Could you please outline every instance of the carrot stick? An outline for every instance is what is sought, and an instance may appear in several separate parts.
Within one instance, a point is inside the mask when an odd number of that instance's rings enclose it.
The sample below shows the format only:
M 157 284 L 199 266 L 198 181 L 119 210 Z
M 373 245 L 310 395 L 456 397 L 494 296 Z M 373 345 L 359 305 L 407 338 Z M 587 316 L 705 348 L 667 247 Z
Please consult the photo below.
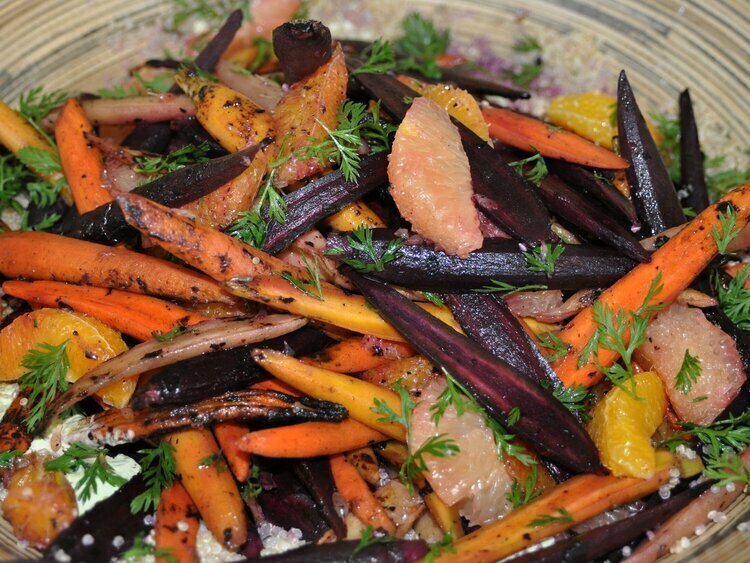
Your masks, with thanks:
M 648 479 L 641 479 L 629 477 L 623 478 L 590 474 L 577 475 L 532 501 L 515 510 L 500 520 L 485 526 L 455 542 L 452 550 L 438 555 L 435 561 L 457 563 L 471 563 L 494 562 L 544 539 L 553 536 L 616 506 L 633 501 L 656 491 L 671 478 L 670 472 L 674 465 L 673 456 L 663 451 L 664 455 L 653 476 Z
M 100 149 L 89 142 L 85 134 L 93 134 L 93 128 L 79 102 L 73 98 L 67 100 L 60 113 L 55 126 L 55 136 L 58 146 L 60 160 L 71 190 L 76 207 L 79 213 L 83 214 L 109 202 L 113 199 L 108 190 L 103 187 L 104 175 L 104 168 Z
M 240 482 L 246 481 L 248 477 L 250 466 L 250 456 L 248 452 L 239 448 L 239 440 L 248 433 L 248 427 L 234 422 L 217 423 L 213 428 L 213 432 L 226 459 L 236 479 Z
M 350 417 L 384 434 L 401 441 L 405 441 L 405 429 L 399 424 L 378 421 L 384 416 L 371 410 L 377 400 L 388 404 L 395 413 L 401 412 L 401 404 L 399 396 L 389 389 L 380 387 L 353 377 L 314 367 L 276 351 L 265 349 L 255 349 L 252 353 L 253 359 L 264 369 L 279 379 L 311 397 L 338 403 L 346 407 Z
M 309 280 L 309 274 L 300 268 L 286 264 L 277 258 L 212 229 L 202 226 L 170 209 L 133 194 L 119 194 L 117 199 L 129 224 L 151 237 L 163 248 L 222 283 L 235 295 L 350 330 L 391 340 L 403 341 L 401 335 L 372 310 L 362 296 L 349 294 L 328 283 L 321 283 L 321 297 L 303 292 L 281 277 L 281 273 L 287 272 L 299 280 Z M 419 305 L 457 330 L 461 330 L 449 310 L 429 304 Z
M 668 304 L 676 299 L 708 265 L 717 254 L 717 245 L 711 233 L 714 228 L 722 232 L 719 215 L 729 203 L 736 208 L 737 225 L 744 226 L 750 218 L 750 182 L 726 195 L 718 202 L 708 207 L 654 253 L 650 262 L 639 264 L 625 276 L 600 295 L 599 300 L 616 311 L 621 308 L 625 311 L 635 311 L 642 305 L 656 276 L 661 273 L 662 288 L 654 298 L 651 304 L 661 303 Z M 580 351 L 593 338 L 598 326 L 593 317 L 593 307 L 589 306 L 577 315 L 558 333 L 558 337 L 569 346 L 569 353 L 552 366 L 566 386 L 577 384 L 588 386 L 598 383 L 602 375 L 593 363 L 593 358 L 598 356 L 598 364 L 606 367 L 612 365 L 618 358 L 618 353 L 598 347 L 598 353 L 578 367 Z
M 383 352 L 383 346 L 392 347 L 400 358 L 414 354 L 413 349 L 408 345 L 397 342 L 384 342 L 382 346 L 365 341 L 362 337 L 356 336 L 330 346 L 311 358 L 301 358 L 305 363 L 340 373 L 354 373 L 380 366 L 391 361 L 393 357 L 386 357 Z
M 96 318 L 109 326 L 138 340 L 143 341 L 150 339 L 154 331 L 167 332 L 176 325 L 189 326 L 208 319 L 203 316 L 189 311 L 171 303 L 153 297 L 117 290 L 47 281 L 26 282 L 20 281 L 7 281 L 2 287 L 4 293 L 23 299 L 32 304 L 47 307 L 68 307 Z
M 276 391 L 294 396 L 300 396 L 299 391 L 288 385 L 276 379 L 272 378 L 251 385 L 251 388 L 258 389 Z
M 338 491 L 345 500 L 353 514 L 367 526 L 371 526 L 376 530 L 381 529 L 391 535 L 395 534 L 396 526 L 386 513 L 381 503 L 370 490 L 367 484 L 356 469 L 346 459 L 343 455 L 338 454 L 330 457 L 330 464 L 335 484 Z
M 725 269 L 726 272 L 733 277 L 736 277 L 742 272 L 750 267 L 747 263 L 741 262 L 740 263 L 730 266 Z M 744 288 L 750 290 L 750 274 L 745 281 L 743 285 Z
M 222 454 L 214 438 L 209 429 L 192 429 L 171 434 L 166 438 L 175 449 L 174 453 L 177 474 L 180 478 L 185 489 L 193 500 L 203 520 L 216 539 L 226 548 L 235 551 L 247 540 L 247 524 L 243 502 L 236 484 L 230 472 L 220 464 L 210 462 Z
M 384 222 L 365 204 L 361 202 L 353 202 L 341 210 L 325 219 L 325 223 L 333 229 L 344 232 L 352 231 L 358 227 L 377 228 L 382 228 L 386 226 Z
M 176 480 L 172 485 L 162 491 L 157 509 L 155 527 L 155 545 L 157 553 L 166 551 L 175 563 L 195 563 L 199 562 L 197 550 L 197 536 L 199 525 L 199 520 L 196 507 L 184 487 Z M 157 557 L 157 563 L 167 563 L 170 559 L 165 557 Z
M 235 303 L 237 299 L 227 293 L 213 280 L 173 263 L 118 247 L 111 247 L 49 233 L 25 231 L 0 233 L 0 273 L 9 278 L 19 278 L 61 281 L 163 296 L 183 301 Z
M 2 126 L 0 130 L 0 143 L 18 157 L 21 149 L 28 148 L 40 149 L 56 157 L 56 150 L 23 117 L 0 100 L 0 122 Z M 49 172 L 44 172 L 37 170 L 32 170 L 42 179 L 54 186 L 63 176 L 59 171 Z M 68 204 L 72 203 L 69 187 L 66 185 L 60 193 Z
M 311 422 L 249 432 L 240 438 L 237 445 L 242 451 L 272 458 L 303 458 L 340 453 L 374 444 L 389 439 L 385 435 L 351 418 L 348 418 L 339 423 Z
M 628 163 L 612 151 L 596 145 L 574 133 L 562 130 L 534 118 L 526 116 L 510 110 L 499 108 L 483 108 L 482 113 L 489 126 L 490 135 L 508 145 L 530 152 L 540 152 L 543 156 L 594 167 L 608 169 L 623 169 L 628 167 Z

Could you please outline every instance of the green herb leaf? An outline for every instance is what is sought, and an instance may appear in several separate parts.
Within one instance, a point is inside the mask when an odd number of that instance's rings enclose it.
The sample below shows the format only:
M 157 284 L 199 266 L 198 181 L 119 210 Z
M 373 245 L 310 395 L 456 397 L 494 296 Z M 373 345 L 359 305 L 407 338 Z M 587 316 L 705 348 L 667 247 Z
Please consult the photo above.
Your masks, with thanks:
M 99 89 L 95 92 L 100 98 L 121 99 L 129 97 L 138 96 L 139 92 L 137 88 L 133 86 L 126 89 L 123 85 L 117 85 L 110 89 Z
M 543 64 L 540 58 L 538 61 L 527 63 L 523 63 L 520 68 L 521 69 L 511 71 L 508 75 L 508 78 L 516 85 L 522 88 L 528 88 L 537 77 L 541 75 L 543 68 Z
M 720 213 L 718 217 L 721 225 L 721 233 L 716 226 L 712 226 L 711 235 L 717 245 L 719 254 L 726 254 L 728 249 L 728 245 L 738 236 L 742 229 L 742 225 L 737 225 L 737 218 L 735 209 L 731 204 L 727 204 L 726 211 Z
M 178 563 L 178 559 L 174 555 L 171 548 L 164 548 L 156 549 L 155 545 L 144 542 L 143 534 L 142 533 L 135 537 L 133 546 L 120 555 L 121 559 L 127 562 L 141 561 L 145 558 L 150 556 L 154 558 L 161 558 L 167 561 L 167 563 Z
M 525 177 L 537 186 L 539 186 L 544 178 L 549 174 L 548 168 L 544 159 L 541 154 L 537 151 L 534 155 L 508 164 L 514 168 L 515 172 L 520 175 Z
M 314 256 L 314 263 L 311 265 L 305 256 L 302 257 L 308 277 L 306 281 L 297 279 L 288 272 L 279 273 L 281 277 L 303 293 L 320 301 L 324 301 L 320 277 L 318 258 Z
M 539 346 L 551 351 L 551 354 L 545 354 L 547 361 L 551 363 L 556 361 L 566 356 L 570 350 L 570 346 L 559 338 L 557 335 L 551 332 L 547 332 L 538 336 Z
M 131 501 L 131 513 L 136 513 L 157 508 L 162 490 L 172 485 L 176 472 L 176 462 L 174 456 L 175 449 L 169 442 L 161 441 L 156 447 L 143 449 L 138 452 L 143 455 L 140 462 L 143 473 L 143 478 L 146 484 L 146 490 Z
M 575 384 L 569 387 L 565 387 L 562 383 L 553 388 L 553 396 L 559 401 L 571 412 L 578 415 L 584 421 L 590 418 L 586 413 L 590 409 L 593 398 L 593 394 L 583 385 L 579 384 Z
M 118 488 L 128 481 L 116 473 L 107 460 L 108 449 L 104 447 L 98 447 L 79 442 L 72 442 L 62 455 L 54 459 L 47 461 L 44 465 L 45 469 L 52 471 L 60 471 L 66 474 L 73 473 L 79 469 L 83 469 L 83 475 L 76 485 L 82 503 L 88 501 L 92 495 L 97 493 L 99 483 L 106 483 Z
M 744 288 L 744 286 L 750 276 L 750 264 L 738 270 L 733 278 L 729 280 L 728 285 L 724 287 L 718 275 L 712 274 L 715 288 L 717 292 L 717 296 L 721 309 L 736 326 L 745 331 L 750 332 L 750 290 Z
M 429 550 L 424 559 L 425 563 L 434 563 L 435 558 L 445 553 L 456 553 L 456 549 L 453 545 L 453 537 L 452 530 L 449 529 L 440 540 L 429 545 Z
M 138 173 L 149 174 L 163 174 L 170 173 L 196 163 L 208 161 L 209 159 L 208 155 L 210 148 L 206 141 L 198 145 L 189 144 L 166 155 L 152 156 L 137 156 L 133 158 L 136 164 L 134 171 Z
M 436 293 L 423 291 L 422 296 L 427 300 L 439 307 L 444 307 L 445 305 L 444 301 L 439 297 Z
M 444 29 L 438 30 L 433 23 L 419 14 L 415 12 L 406 16 L 402 22 L 403 35 L 396 40 L 394 44 L 395 50 L 406 57 L 397 61 L 397 65 L 400 70 L 414 70 L 429 78 L 437 79 L 441 78 L 442 73 L 437 63 L 437 57 L 446 52 L 450 38 L 449 30 Z
M 248 211 L 240 212 L 236 221 L 229 227 L 227 231 L 229 235 L 242 241 L 256 248 L 262 248 L 266 238 L 268 226 L 261 214 L 259 210 L 250 210 Z
M 528 269 L 533 272 L 540 272 L 545 273 L 547 277 L 551 277 L 554 273 L 556 261 L 566 249 L 564 243 L 551 244 L 544 242 L 534 248 L 530 251 L 524 252 Z
M 686 349 L 682 363 L 675 380 L 674 388 L 684 395 L 690 391 L 701 375 L 702 372 L 700 364 L 701 362 L 699 358 L 691 355 L 688 349 Z
M 377 39 L 362 52 L 362 56 L 368 57 L 363 64 L 350 74 L 355 75 L 364 73 L 377 74 L 382 74 L 391 71 L 396 67 L 395 58 L 393 47 L 388 40 Z
M 692 436 L 705 444 L 714 452 L 721 452 L 727 449 L 741 451 L 750 444 L 750 409 L 738 416 L 731 415 L 726 419 L 716 421 L 707 425 L 697 425 L 693 423 L 685 422 L 680 423 L 684 430 L 658 443 L 658 447 L 667 446 L 673 451 L 680 445 L 688 445 L 688 441 Z
M 379 254 L 374 247 L 372 235 L 373 229 L 361 226 L 353 230 L 351 234 L 347 236 L 347 240 L 350 247 L 354 250 L 364 253 L 367 257 L 368 261 L 356 259 L 344 259 L 343 262 L 361 273 L 381 272 L 385 269 L 385 265 L 391 262 L 399 257 L 404 241 L 399 238 L 391 240 L 382 254 Z M 343 253 L 342 249 L 332 248 L 325 253 L 329 255 L 339 255 Z
M 146 79 L 137 71 L 133 72 L 133 77 L 140 83 L 143 88 L 149 92 L 158 93 L 165 93 L 169 91 L 174 81 L 174 73 L 172 72 L 158 75 L 151 79 Z
M 550 515 L 543 514 L 538 516 L 533 521 L 528 524 L 529 527 L 541 527 L 555 522 L 566 523 L 574 522 L 572 515 L 564 508 L 562 507 L 555 510 L 559 515 L 554 514 Z
M 260 467 L 257 463 L 253 463 L 250 473 L 241 491 L 242 498 L 246 500 L 251 497 L 256 498 L 263 492 L 263 488 L 260 482 Z
M 372 526 L 366 526 L 362 531 L 359 543 L 357 545 L 352 552 L 354 556 L 369 547 L 376 544 L 390 543 L 395 541 L 398 539 L 388 534 L 377 533 Z
M 484 286 L 480 289 L 474 289 L 473 291 L 477 293 L 500 293 L 506 296 L 516 293 L 525 291 L 542 290 L 548 289 L 548 285 L 538 284 L 531 284 L 519 286 L 515 286 L 508 283 L 493 279 L 491 281 L 491 285 Z
M 65 379 L 69 368 L 69 360 L 67 354 L 67 347 L 70 341 L 66 340 L 58 345 L 43 343 L 25 353 L 20 365 L 28 370 L 18 380 L 20 388 L 30 390 L 27 406 L 28 412 L 25 423 L 29 432 L 33 432 L 46 413 L 47 406 L 54 400 L 58 393 L 66 390 L 69 385 Z
M 518 479 L 514 479 L 510 493 L 506 494 L 506 499 L 511 503 L 514 510 L 524 505 L 541 495 L 542 489 L 536 489 L 538 477 L 538 470 L 536 465 L 532 465 L 529 474 L 522 485 Z
M 56 147 L 54 139 L 41 127 L 41 121 L 54 109 L 62 105 L 70 95 L 63 91 L 57 90 L 50 92 L 44 92 L 41 87 L 35 87 L 20 96 L 19 101 L 19 112 L 51 146 Z
M 15 459 L 24 453 L 20 450 L 11 450 L 11 451 L 0 452 L 0 468 L 7 468 L 11 467 Z
M 513 51 L 519 53 L 538 52 L 542 52 L 542 47 L 538 40 L 534 37 L 530 35 L 526 34 L 519 40 L 514 43 L 513 47 Z
M 162 342 L 168 342 L 174 340 L 178 336 L 182 334 L 186 333 L 190 331 L 190 329 L 179 324 L 178 324 L 168 331 L 169 332 L 164 333 L 160 331 L 152 331 L 151 336 L 156 340 Z
M 739 483 L 744 487 L 750 486 L 750 471 L 744 464 L 741 457 L 735 452 L 731 450 L 725 450 L 720 453 L 717 453 L 711 450 L 704 458 L 705 462 L 705 468 L 702 474 L 707 478 L 716 481 L 716 485 L 720 487 L 725 486 L 731 483 Z
M 208 468 L 209 467 L 214 467 L 219 474 L 225 472 L 228 468 L 221 449 L 217 453 L 207 456 L 199 460 L 199 468 L 202 467 Z

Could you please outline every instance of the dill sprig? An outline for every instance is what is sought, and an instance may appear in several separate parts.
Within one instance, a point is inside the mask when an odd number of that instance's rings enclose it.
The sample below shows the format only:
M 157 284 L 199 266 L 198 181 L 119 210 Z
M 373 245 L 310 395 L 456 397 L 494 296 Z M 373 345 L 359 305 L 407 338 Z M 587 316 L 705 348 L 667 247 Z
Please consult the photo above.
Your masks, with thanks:
M 712 226 L 711 235 L 717 245 L 719 254 L 726 254 L 728 249 L 728 245 L 735 239 L 742 230 L 742 226 L 737 224 L 737 218 L 735 209 L 731 204 L 727 204 L 726 211 L 720 212 L 718 216 L 721 227 L 721 232 L 716 226 Z
M 681 366 L 676 376 L 674 384 L 674 388 L 684 395 L 690 392 L 693 386 L 701 376 L 702 372 L 700 362 L 700 358 L 691 355 L 688 349 L 686 348 Z
M 257 209 L 240 212 L 237 220 L 226 230 L 229 235 L 257 248 L 262 248 L 266 238 L 268 226 L 261 214 Z
M 364 63 L 350 74 L 355 75 L 364 73 L 381 74 L 391 71 L 396 67 L 395 56 L 393 46 L 389 41 L 378 38 L 360 54 L 367 57 Z
M 321 282 L 319 265 L 317 255 L 312 265 L 304 255 L 302 258 L 308 276 L 308 280 L 301 280 L 295 277 L 290 272 L 283 272 L 279 275 L 304 294 L 321 301 L 324 300 Z
M 528 269 L 533 272 L 538 272 L 545 273 L 547 277 L 551 277 L 554 272 L 556 262 L 565 250 L 565 245 L 562 243 L 551 244 L 544 242 L 539 245 L 524 253 L 526 260 Z
M 101 98 L 120 99 L 137 96 L 139 95 L 139 91 L 134 85 L 126 89 L 123 85 L 117 85 L 111 88 L 96 89 L 95 94 Z
M 145 491 L 133 499 L 130 506 L 132 514 L 157 508 L 162 490 L 170 486 L 175 479 L 176 463 L 174 456 L 175 449 L 169 442 L 161 441 L 156 447 L 143 449 L 138 452 L 143 455 L 140 462 L 146 487 Z
M 712 274 L 717 297 L 721 309 L 732 322 L 742 330 L 750 332 L 750 290 L 744 288 L 745 284 L 750 276 L 750 264 L 738 270 L 733 278 L 730 279 L 726 287 L 724 287 L 718 275 Z
M 22 359 L 21 364 L 28 371 L 21 376 L 18 381 L 21 389 L 30 389 L 27 406 L 28 412 L 25 422 L 29 432 L 33 432 L 38 424 L 44 417 L 47 407 L 55 398 L 59 392 L 65 391 L 68 387 L 66 376 L 69 369 L 69 359 L 67 353 L 67 347 L 70 341 L 66 340 L 58 345 L 53 345 L 46 343 L 39 344 L 37 348 L 29 350 Z
M 437 457 L 450 457 L 459 452 L 459 448 L 455 441 L 443 434 L 431 436 L 416 449 L 412 449 L 411 444 L 413 443 L 411 422 L 414 409 L 418 404 L 411 397 L 408 390 L 399 382 L 392 387 L 398 393 L 401 403 L 401 413 L 396 413 L 386 401 L 376 398 L 371 410 L 376 413 L 384 415 L 377 421 L 387 423 L 395 423 L 400 425 L 406 430 L 408 450 L 407 457 L 400 470 L 399 475 L 411 494 L 415 493 L 415 482 L 423 473 L 428 471 L 424 456 L 428 454 Z
M 530 284 L 519 286 L 515 286 L 506 282 L 492 279 L 490 285 L 483 286 L 482 288 L 471 290 L 477 293 L 499 293 L 504 296 L 508 296 L 518 292 L 538 290 L 544 290 L 548 289 L 548 285 L 538 284 Z
M 209 159 L 208 155 L 210 148 L 206 141 L 198 145 L 189 144 L 166 155 L 148 156 L 137 156 L 133 158 L 136 164 L 134 168 L 135 172 L 147 174 L 163 174 L 170 173 L 196 163 L 208 161 Z
M 525 177 L 537 186 L 539 186 L 549 172 L 546 162 L 541 154 L 537 151 L 532 156 L 508 163 L 514 170 L 518 174 Z
M 360 541 L 354 549 L 352 553 L 355 555 L 367 548 L 373 545 L 393 542 L 398 540 L 393 536 L 377 531 L 371 526 L 366 526 L 361 533 Z
M 541 527 L 555 522 L 564 523 L 569 523 L 574 522 L 572 515 L 563 507 L 555 509 L 559 515 L 554 514 L 543 514 L 536 517 L 533 521 L 528 524 L 529 527 Z
M 368 261 L 357 259 L 343 259 L 342 261 L 356 270 L 361 273 L 381 272 L 385 269 L 385 265 L 393 261 L 399 257 L 401 253 L 401 249 L 404 244 L 403 240 L 399 238 L 390 240 L 382 254 L 377 252 L 373 243 L 373 229 L 361 226 L 353 230 L 347 237 L 347 241 L 350 247 L 354 250 L 364 253 L 368 259 Z M 344 253 L 343 249 L 334 247 L 326 251 L 326 255 L 340 255 Z
M 54 459 L 47 461 L 44 465 L 45 469 L 52 471 L 60 471 L 68 475 L 82 468 L 84 474 L 75 486 L 82 502 L 89 500 L 93 494 L 97 493 L 99 483 L 106 483 L 118 488 L 126 483 L 126 479 L 118 475 L 107 461 L 108 448 L 104 447 L 98 447 L 79 442 L 72 442 L 62 455 Z

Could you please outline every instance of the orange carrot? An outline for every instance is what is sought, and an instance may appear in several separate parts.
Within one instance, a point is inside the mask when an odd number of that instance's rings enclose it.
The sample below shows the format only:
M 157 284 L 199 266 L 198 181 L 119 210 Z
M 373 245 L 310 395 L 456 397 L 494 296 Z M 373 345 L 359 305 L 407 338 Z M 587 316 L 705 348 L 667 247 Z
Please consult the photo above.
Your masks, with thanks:
M 87 314 L 122 332 L 142 341 L 150 339 L 154 331 L 167 332 L 176 325 L 189 326 L 208 319 L 204 316 L 191 312 L 176 305 L 153 297 L 117 290 L 47 281 L 26 282 L 20 281 L 7 281 L 2 286 L 4 293 L 23 299 L 32 304 L 47 307 L 69 307 L 74 310 Z
M 344 498 L 353 514 L 367 526 L 371 526 L 376 530 L 381 529 L 389 534 L 394 535 L 396 531 L 396 526 L 386 513 L 381 503 L 370 490 L 367 484 L 356 469 L 346 459 L 343 455 L 338 454 L 330 457 L 330 464 L 335 484 L 340 495 Z
M 647 479 L 627 478 L 589 474 L 577 475 L 510 513 L 502 519 L 487 525 L 455 542 L 452 549 L 437 556 L 434 560 L 443 563 L 473 563 L 494 562 L 544 539 L 564 531 L 605 511 L 625 503 L 634 501 L 656 491 L 671 478 L 670 472 L 674 466 L 672 457 L 667 453 L 652 477 Z
M 195 563 L 199 562 L 197 550 L 197 536 L 199 525 L 199 520 L 196 507 L 185 489 L 180 482 L 175 481 L 172 485 L 162 491 L 156 515 L 155 530 L 155 545 L 157 553 L 168 553 L 171 557 L 157 557 L 157 563 L 166 563 L 170 560 L 179 563 Z
M 273 378 L 250 385 L 252 389 L 262 389 L 276 391 L 294 396 L 300 396 L 300 392 L 289 385 Z
M 652 300 L 651 305 L 659 303 L 668 304 L 676 299 L 706 267 L 717 254 L 717 245 L 711 233 L 714 228 L 721 232 L 720 213 L 728 203 L 736 208 L 737 225 L 744 226 L 750 218 L 750 182 L 723 197 L 720 201 L 708 207 L 654 253 L 650 262 L 640 264 L 599 296 L 600 301 L 614 310 L 635 311 L 642 305 L 657 275 L 661 274 L 661 289 Z M 593 362 L 594 355 L 579 366 L 580 352 L 594 336 L 598 327 L 593 315 L 593 307 L 589 306 L 578 314 L 558 333 L 558 337 L 568 345 L 569 351 L 567 355 L 552 366 L 565 385 L 581 384 L 587 386 L 593 385 L 601 379 L 602 375 Z M 599 347 L 596 355 L 598 364 L 605 367 L 612 365 L 619 357 L 616 352 Z
M 228 549 L 236 551 L 247 540 L 247 522 L 242 499 L 233 477 L 226 467 L 212 461 L 221 458 L 219 448 L 210 430 L 203 428 L 176 432 L 166 438 L 173 447 L 177 473 L 207 526 L 217 540 Z
M 489 126 L 490 136 L 506 144 L 525 151 L 540 152 L 543 156 L 594 167 L 608 169 L 623 169 L 628 167 L 628 163 L 612 151 L 596 145 L 572 132 L 561 130 L 542 121 L 503 108 L 483 108 L 482 113 Z
M 236 299 L 223 290 L 217 283 L 203 275 L 173 263 L 118 247 L 111 247 L 49 233 L 25 231 L 0 233 L 0 273 L 9 278 L 19 278 L 62 281 L 157 295 L 184 301 L 235 303 Z
M 749 269 L 750 267 L 747 263 L 742 262 L 737 264 L 730 266 L 726 268 L 726 272 L 733 277 L 736 277 L 742 272 L 746 269 Z M 743 285 L 744 288 L 750 290 L 750 276 L 749 274 Z
M 400 342 L 380 341 L 372 341 L 356 336 L 330 346 L 313 357 L 301 359 L 306 363 L 325 369 L 342 373 L 354 373 L 380 366 L 394 359 L 412 355 L 414 350 L 408 345 Z M 384 347 L 388 347 L 390 353 L 387 358 L 384 354 Z
M 83 214 L 109 202 L 113 199 L 108 190 L 103 187 L 104 177 L 104 169 L 101 152 L 98 147 L 91 144 L 85 135 L 93 133 L 93 128 L 79 102 L 71 97 L 64 105 L 55 125 L 55 136 L 58 146 L 60 160 L 71 190 L 76 207 L 79 213 Z
M 244 451 L 239 448 L 239 440 L 248 433 L 248 427 L 234 422 L 217 423 L 213 428 L 213 432 L 228 463 L 236 479 L 240 482 L 246 481 L 248 477 L 250 466 L 250 456 L 248 452 Z
M 340 423 L 310 422 L 249 432 L 240 438 L 237 445 L 242 451 L 273 458 L 303 458 L 340 453 L 374 444 L 389 439 L 385 435 L 348 417 Z

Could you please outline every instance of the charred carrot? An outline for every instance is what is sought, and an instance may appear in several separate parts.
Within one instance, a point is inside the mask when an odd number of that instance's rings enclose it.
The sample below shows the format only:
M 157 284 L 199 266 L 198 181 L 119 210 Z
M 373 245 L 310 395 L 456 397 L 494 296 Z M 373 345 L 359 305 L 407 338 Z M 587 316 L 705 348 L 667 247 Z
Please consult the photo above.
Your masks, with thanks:
M 481 112 L 489 125 L 490 135 L 506 144 L 525 151 L 540 152 L 543 156 L 592 167 L 608 169 L 624 169 L 628 167 L 628 163 L 612 151 L 596 145 L 572 132 L 565 131 L 536 119 L 513 111 L 501 108 L 485 108 Z
M 303 362 L 325 369 L 341 373 L 356 373 L 380 366 L 398 357 L 410 356 L 414 353 L 412 347 L 399 342 L 378 341 L 370 342 L 362 337 L 356 336 L 340 342 L 329 347 L 310 358 L 303 358 Z M 385 347 L 389 347 L 389 353 L 387 357 L 384 352 Z
M 340 495 L 344 498 L 353 514 L 367 526 L 372 526 L 374 530 L 381 529 L 389 534 L 394 535 L 396 531 L 396 526 L 387 514 L 381 503 L 370 490 L 367 484 L 356 469 L 346 459 L 343 455 L 338 454 L 330 457 L 331 469 L 336 487 Z
M 226 422 L 215 425 L 213 429 L 214 434 L 227 461 L 236 479 L 240 482 L 246 481 L 248 477 L 250 466 L 250 457 L 247 451 L 240 449 L 239 444 L 239 440 L 247 434 L 248 430 L 247 426 L 232 422 Z
M 173 447 L 177 474 L 186 490 L 196 505 L 201 516 L 208 528 L 219 542 L 228 549 L 236 551 L 247 540 L 247 524 L 243 502 L 236 484 L 231 474 L 222 463 L 221 452 L 209 429 L 192 429 L 171 434 L 166 438 Z
M 672 455 L 666 453 L 653 476 L 648 479 L 626 478 L 589 474 L 577 475 L 532 501 L 515 510 L 500 520 L 485 526 L 455 542 L 451 551 L 439 555 L 434 561 L 457 563 L 469 563 L 494 562 L 544 539 L 564 531 L 598 514 L 625 503 L 633 501 L 656 491 L 671 478 L 670 472 L 674 466 Z
M 0 273 L 9 278 L 23 278 L 35 280 L 52 280 L 124 290 L 132 292 L 163 296 L 183 301 L 235 303 L 236 299 L 225 291 L 213 280 L 173 263 L 118 247 L 111 247 L 48 233 L 24 231 L 0 233 Z
M 384 222 L 365 204 L 361 202 L 355 202 L 348 205 L 343 209 L 325 219 L 325 223 L 333 229 L 344 232 L 352 231 L 359 227 L 374 228 L 382 228 L 386 226 Z
M 171 303 L 152 297 L 118 290 L 68 284 L 60 282 L 48 281 L 25 282 L 21 281 L 9 281 L 2 284 L 3 292 L 24 300 L 32 304 L 47 307 L 68 307 L 96 318 L 111 327 L 142 341 L 152 338 L 152 332 L 167 332 L 177 325 L 188 326 L 208 319 L 207 318 Z
M 20 115 L 0 100 L 0 122 L 4 125 L 0 130 L 0 144 L 6 147 L 9 151 L 18 156 L 22 149 L 27 148 L 40 149 L 56 158 L 56 150 Z M 64 176 L 58 171 L 51 171 L 33 170 L 38 176 L 54 186 Z M 60 193 L 68 204 L 72 203 L 69 187 L 66 185 Z
M 86 138 L 86 134 L 93 134 L 93 128 L 79 102 L 72 98 L 67 100 L 58 118 L 55 128 L 55 136 L 62 166 L 70 187 L 74 202 L 79 213 L 83 214 L 109 202 L 113 199 L 108 190 L 103 186 L 104 178 L 104 168 L 101 151 Z
M 245 434 L 238 442 L 238 447 L 246 452 L 272 458 L 304 458 L 341 453 L 387 440 L 387 436 L 349 417 L 340 423 L 312 422 L 260 430 Z
M 309 281 L 309 274 L 300 268 L 286 264 L 277 258 L 212 229 L 199 225 L 175 211 L 133 194 L 118 194 L 117 200 L 128 223 L 143 233 L 152 237 L 161 247 L 219 281 L 225 283 L 229 291 L 238 296 L 350 330 L 390 340 L 403 341 L 402 336 L 368 306 L 363 297 L 345 292 L 325 282 L 321 283 L 320 296 L 311 291 L 303 292 L 281 276 L 285 271 L 298 280 Z M 456 329 L 460 330 L 448 309 L 422 303 L 424 309 Z
M 640 264 L 600 295 L 599 301 L 615 310 L 635 311 L 642 306 L 655 280 L 662 286 L 649 304 L 670 304 L 700 274 L 717 254 L 717 244 L 712 235 L 712 230 L 722 233 L 721 217 L 731 204 L 736 211 L 737 225 L 744 226 L 750 218 L 750 182 L 724 196 L 720 201 L 708 207 L 654 253 L 650 262 Z M 581 352 L 594 336 L 598 328 L 593 316 L 593 305 L 578 313 L 557 335 L 569 348 L 568 354 L 552 366 L 566 386 L 577 384 L 589 386 L 599 381 L 602 375 L 594 364 L 594 356 L 599 366 L 611 366 L 619 357 L 616 352 L 601 347 L 589 358 L 581 359 Z M 630 335 L 624 335 L 627 341 Z
M 197 510 L 191 498 L 180 482 L 175 481 L 172 485 L 162 491 L 157 509 L 155 525 L 155 545 L 157 553 L 168 553 L 171 557 L 157 557 L 157 563 L 166 563 L 170 560 L 179 563 L 195 563 L 199 562 L 197 550 L 197 536 L 199 525 Z
M 259 365 L 282 381 L 294 387 L 310 397 L 339 403 L 347 408 L 350 417 L 388 436 L 404 441 L 406 432 L 400 424 L 378 421 L 383 416 L 372 411 L 374 401 L 378 400 L 388 404 L 396 413 L 401 411 L 400 399 L 395 392 L 349 376 L 314 367 L 276 351 L 265 349 L 255 349 L 252 353 L 253 358 Z

